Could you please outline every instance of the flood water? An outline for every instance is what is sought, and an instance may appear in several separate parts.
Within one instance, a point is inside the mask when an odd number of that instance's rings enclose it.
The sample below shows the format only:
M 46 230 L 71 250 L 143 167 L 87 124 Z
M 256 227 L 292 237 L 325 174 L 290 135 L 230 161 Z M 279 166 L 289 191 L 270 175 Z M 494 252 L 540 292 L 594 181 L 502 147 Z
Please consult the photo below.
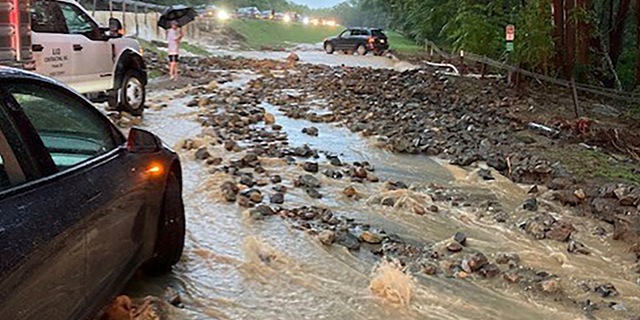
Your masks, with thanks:
M 461 279 L 405 273 L 392 264 L 382 264 L 367 250 L 352 252 L 339 245 L 324 246 L 315 237 L 293 227 L 290 223 L 276 216 L 257 221 L 249 218 L 241 207 L 223 202 L 217 194 L 220 184 L 230 178 L 222 174 L 211 175 L 204 164 L 194 161 L 192 153 L 182 150 L 184 195 L 187 218 L 187 239 L 183 257 L 172 273 L 160 278 L 135 278 L 124 292 L 137 298 L 152 295 L 161 296 L 169 285 L 181 294 L 184 308 L 174 310 L 172 319 L 515 319 L 586 319 L 578 306 L 556 301 L 552 297 L 508 283 L 500 277 L 489 279 L 474 277 Z M 580 291 L 576 283 L 585 280 L 613 284 L 621 294 L 612 301 L 623 304 L 628 311 L 602 310 L 596 315 L 602 319 L 627 319 L 640 309 L 640 287 L 632 270 L 632 257 L 623 246 L 608 239 L 590 236 L 597 222 L 576 217 L 549 202 L 554 214 L 572 223 L 578 231 L 574 237 L 593 251 L 591 255 L 574 255 L 567 252 L 566 244 L 548 240 L 537 241 L 523 232 L 513 223 L 498 223 L 482 216 L 480 206 L 458 206 L 438 202 L 439 211 L 421 216 L 401 207 L 383 207 L 371 200 L 384 193 L 383 184 L 353 184 L 363 197 L 357 201 L 342 195 L 342 189 L 352 184 L 346 180 L 332 180 L 320 174 L 315 175 L 322 183 L 323 200 L 312 199 L 292 184 L 293 179 L 304 172 L 300 166 L 291 166 L 281 161 L 266 161 L 262 164 L 270 174 L 280 174 L 289 190 L 284 207 L 314 205 L 328 207 L 335 213 L 413 241 L 428 243 L 446 242 L 458 231 L 468 234 L 467 248 L 483 252 L 492 260 L 500 253 L 518 253 L 524 266 L 558 275 L 565 294 L 575 299 L 601 301 L 597 295 Z M 528 186 L 518 186 L 494 172 L 495 181 L 485 181 L 478 177 L 476 168 L 465 169 L 449 166 L 443 161 L 423 156 L 398 155 L 377 147 L 374 138 L 365 138 L 330 124 L 313 124 L 307 121 L 288 119 L 277 107 L 264 103 L 263 107 L 276 116 L 277 121 L 288 134 L 290 145 L 297 146 L 305 144 L 340 156 L 342 162 L 367 161 L 376 167 L 375 174 L 382 180 L 401 180 L 412 186 L 406 197 L 417 199 L 427 198 L 427 189 L 436 184 L 475 198 L 497 201 L 512 220 L 524 219 L 527 213 L 520 208 L 527 195 Z M 146 112 L 144 127 L 156 133 L 169 145 L 176 145 L 181 139 L 198 137 L 202 129 L 197 120 L 197 109 L 184 106 L 192 97 L 175 98 L 178 92 L 163 91 L 150 94 L 150 101 L 168 103 L 168 108 Z M 242 154 L 227 153 L 219 146 L 210 147 L 212 153 L 225 159 L 238 159 Z M 241 87 L 254 76 L 244 73 L 226 86 Z M 312 137 L 301 133 L 301 129 L 312 125 L 319 129 L 319 137 Z M 318 161 L 322 168 L 329 168 L 323 156 Z M 266 186 L 265 193 L 269 194 L 272 186 Z

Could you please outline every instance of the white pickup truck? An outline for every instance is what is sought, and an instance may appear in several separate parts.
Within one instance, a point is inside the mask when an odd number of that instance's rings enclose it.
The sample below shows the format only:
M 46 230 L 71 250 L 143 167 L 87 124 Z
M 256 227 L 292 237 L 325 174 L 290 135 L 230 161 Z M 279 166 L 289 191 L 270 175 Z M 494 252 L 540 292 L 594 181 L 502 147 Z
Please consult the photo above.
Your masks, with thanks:
M 143 113 L 146 94 L 145 88 L 147 81 L 146 69 L 139 43 L 133 39 L 121 37 L 121 23 L 116 19 L 110 19 L 108 28 L 101 28 L 82 6 L 72 0 L 0 0 L 0 64 L 22 67 L 56 79 L 68 85 L 79 92 L 93 98 L 106 95 L 109 105 L 113 109 L 122 110 L 138 115 Z

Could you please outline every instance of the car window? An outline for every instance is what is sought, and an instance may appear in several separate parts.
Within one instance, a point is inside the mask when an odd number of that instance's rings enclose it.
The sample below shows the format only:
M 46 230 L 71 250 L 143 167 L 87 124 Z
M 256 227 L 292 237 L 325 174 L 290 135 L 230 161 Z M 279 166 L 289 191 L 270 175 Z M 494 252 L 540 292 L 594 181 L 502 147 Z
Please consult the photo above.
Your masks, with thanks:
M 97 113 L 79 99 L 65 92 L 61 92 L 49 87 L 45 87 L 30 83 L 6 84 L 8 90 L 20 105 L 36 130 L 59 170 L 65 170 L 85 161 L 108 152 L 117 147 L 117 142 L 109 126 Z
M 31 27 L 32 31 L 44 33 L 67 33 L 66 27 L 64 23 L 57 1 L 36 1 L 31 3 L 30 9 L 31 21 Z
M 386 35 L 380 30 L 372 30 L 372 35 L 375 37 L 382 38 L 386 38 Z
M 351 37 L 349 36 L 353 33 L 352 32 L 351 30 L 345 30 L 340 36 L 340 37 L 345 38 Z
M 70 34 L 79 34 L 84 35 L 91 39 L 98 39 L 100 36 L 98 27 L 92 19 L 88 15 L 75 5 L 69 3 L 61 2 L 59 4 L 66 23 L 67 28 Z

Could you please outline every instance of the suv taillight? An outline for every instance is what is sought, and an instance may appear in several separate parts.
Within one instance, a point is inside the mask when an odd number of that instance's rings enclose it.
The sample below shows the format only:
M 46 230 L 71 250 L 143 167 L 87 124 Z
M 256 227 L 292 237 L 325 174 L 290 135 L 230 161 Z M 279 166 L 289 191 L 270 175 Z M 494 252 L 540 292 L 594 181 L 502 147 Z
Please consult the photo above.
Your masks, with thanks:
M 375 43 L 376 39 L 375 37 L 370 37 L 368 40 L 369 43 Z

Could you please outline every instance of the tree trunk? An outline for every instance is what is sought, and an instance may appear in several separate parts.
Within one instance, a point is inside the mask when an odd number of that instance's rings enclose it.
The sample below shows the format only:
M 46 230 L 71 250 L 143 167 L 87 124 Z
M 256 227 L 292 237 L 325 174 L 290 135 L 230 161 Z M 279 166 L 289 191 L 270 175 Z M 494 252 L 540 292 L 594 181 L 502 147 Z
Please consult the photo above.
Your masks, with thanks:
M 564 27 L 564 0 L 553 0 L 554 29 L 553 34 L 554 41 L 555 45 L 555 61 L 556 69 L 560 74 L 564 74 L 564 67 L 565 45 L 564 38 L 565 40 Z
M 636 61 L 636 88 L 637 90 L 640 86 L 640 1 L 636 6 L 636 11 L 637 33 L 637 41 L 636 52 L 637 56 Z
M 573 75 L 575 63 L 576 36 L 575 17 L 575 0 L 565 0 L 565 11 L 566 15 L 565 22 L 566 26 L 565 31 L 566 55 L 565 56 L 565 76 L 568 80 Z
M 591 14 L 594 12 L 590 11 L 593 6 L 590 4 L 591 0 L 577 0 L 577 8 L 579 13 L 578 22 L 578 36 L 577 59 L 579 65 L 583 66 L 587 66 L 589 63 L 590 45 L 592 33 L 592 29 Z
M 610 40 L 609 55 L 614 66 L 616 66 L 622 49 L 623 40 L 622 38 L 627 17 L 630 5 L 630 0 L 621 0 L 619 9 L 614 20 L 612 28 L 610 35 Z

